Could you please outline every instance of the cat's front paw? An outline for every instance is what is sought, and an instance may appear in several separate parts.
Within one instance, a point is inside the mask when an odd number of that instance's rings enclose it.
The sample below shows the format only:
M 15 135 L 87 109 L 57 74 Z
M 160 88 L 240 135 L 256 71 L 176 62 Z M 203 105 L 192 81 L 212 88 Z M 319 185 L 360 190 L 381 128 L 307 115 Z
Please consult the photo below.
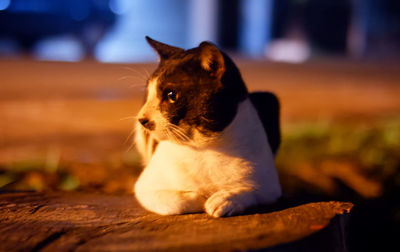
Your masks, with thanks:
M 236 215 L 241 213 L 245 210 L 245 206 L 240 201 L 240 197 L 237 197 L 233 194 L 227 191 L 220 191 L 215 193 L 206 201 L 205 206 L 205 211 L 211 216 L 216 217 L 231 216 Z

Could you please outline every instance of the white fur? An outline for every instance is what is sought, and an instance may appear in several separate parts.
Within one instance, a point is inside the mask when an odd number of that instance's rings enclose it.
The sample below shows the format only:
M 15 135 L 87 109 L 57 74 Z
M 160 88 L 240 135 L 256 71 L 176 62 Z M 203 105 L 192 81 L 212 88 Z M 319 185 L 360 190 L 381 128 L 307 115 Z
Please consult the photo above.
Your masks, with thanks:
M 159 101 L 157 98 L 157 78 L 154 78 L 148 82 L 146 102 L 143 106 L 139 112 L 137 117 L 140 118 L 144 117 L 153 119 L 158 121 L 159 127 L 160 127 L 163 121 L 166 121 L 162 116 L 157 107 Z M 154 140 L 157 140 L 156 135 L 152 133 L 149 137 L 148 144 L 146 142 L 144 134 L 151 134 L 149 133 L 143 133 L 144 130 L 138 121 L 136 124 L 136 131 L 135 138 L 136 148 L 141 155 L 144 165 L 147 165 L 152 157 Z
M 138 201 L 148 210 L 164 215 L 189 213 L 206 211 L 210 215 L 215 217 L 236 215 L 252 206 L 271 203 L 281 196 L 281 191 L 274 163 L 274 158 L 261 122 L 254 107 L 248 98 L 239 104 L 237 113 L 232 123 L 221 132 L 214 136 L 211 141 L 204 141 L 200 148 L 181 144 L 168 140 L 161 140 L 156 150 L 138 180 L 134 188 Z

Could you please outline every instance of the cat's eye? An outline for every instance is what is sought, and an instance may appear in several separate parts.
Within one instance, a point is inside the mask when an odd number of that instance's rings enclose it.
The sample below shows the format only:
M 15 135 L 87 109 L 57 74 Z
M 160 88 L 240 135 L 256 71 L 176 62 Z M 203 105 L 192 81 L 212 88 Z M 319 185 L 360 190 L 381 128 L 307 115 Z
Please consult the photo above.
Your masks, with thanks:
M 168 91 L 167 96 L 169 102 L 171 103 L 175 103 L 177 99 L 177 93 L 173 91 Z

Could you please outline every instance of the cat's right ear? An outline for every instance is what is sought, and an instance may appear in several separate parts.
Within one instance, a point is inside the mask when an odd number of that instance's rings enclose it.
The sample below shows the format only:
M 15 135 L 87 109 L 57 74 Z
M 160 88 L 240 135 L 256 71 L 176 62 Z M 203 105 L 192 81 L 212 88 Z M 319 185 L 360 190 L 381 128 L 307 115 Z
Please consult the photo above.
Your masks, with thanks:
M 148 43 L 156 52 L 159 55 L 160 59 L 160 60 L 164 60 L 170 58 L 171 56 L 184 51 L 183 49 L 165 44 L 157 41 L 147 36 L 145 37 Z
M 205 41 L 205 42 L 200 43 L 199 47 L 200 55 L 200 62 L 203 69 L 207 71 L 212 75 L 220 79 L 223 75 L 226 69 L 225 68 L 225 64 L 223 55 L 219 49 L 213 44 Z

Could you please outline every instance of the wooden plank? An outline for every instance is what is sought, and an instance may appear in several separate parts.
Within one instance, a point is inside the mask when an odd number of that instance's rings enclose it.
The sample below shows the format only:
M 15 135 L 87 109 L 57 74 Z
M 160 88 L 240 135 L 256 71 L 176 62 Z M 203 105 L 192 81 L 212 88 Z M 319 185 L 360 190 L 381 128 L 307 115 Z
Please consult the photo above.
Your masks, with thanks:
M 345 251 L 345 221 L 353 205 L 349 203 L 339 202 L 328 202 L 310 203 L 277 211 L 267 211 L 233 217 L 216 219 L 203 214 L 194 214 L 175 216 L 160 216 L 143 210 L 132 195 L 110 195 L 91 193 L 4 193 L 0 194 L 0 251 L 97 251 L 101 250 L 110 251 L 178 251 L 182 250 L 201 251 L 226 251 L 270 249 L 266 251 L 292 251 L 303 249 L 310 251 Z

